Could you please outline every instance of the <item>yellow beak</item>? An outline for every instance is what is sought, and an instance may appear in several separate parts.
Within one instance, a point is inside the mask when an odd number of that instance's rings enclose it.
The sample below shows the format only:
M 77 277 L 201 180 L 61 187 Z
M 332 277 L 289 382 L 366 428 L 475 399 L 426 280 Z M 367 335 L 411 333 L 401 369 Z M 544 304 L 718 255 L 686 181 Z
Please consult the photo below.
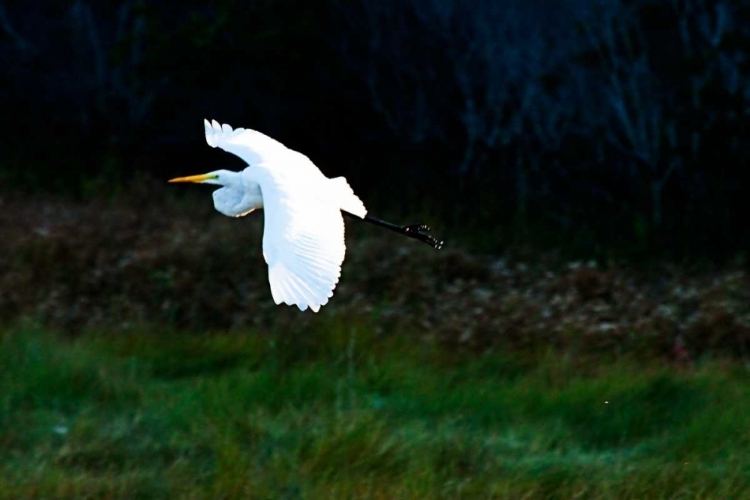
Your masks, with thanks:
M 210 179 L 214 179 L 218 177 L 217 175 L 205 174 L 197 175 L 182 177 L 174 178 L 167 181 L 170 183 L 183 183 L 187 182 L 200 183 Z

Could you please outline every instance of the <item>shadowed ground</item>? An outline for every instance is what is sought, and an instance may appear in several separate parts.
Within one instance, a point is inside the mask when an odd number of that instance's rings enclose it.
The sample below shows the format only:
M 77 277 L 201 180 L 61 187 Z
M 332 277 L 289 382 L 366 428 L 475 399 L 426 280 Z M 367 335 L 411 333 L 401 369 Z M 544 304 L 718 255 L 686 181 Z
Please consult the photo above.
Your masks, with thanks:
M 334 317 L 345 324 L 366 320 L 379 332 L 435 339 L 445 345 L 481 352 L 499 347 L 515 351 L 534 352 L 552 347 L 565 352 L 632 354 L 640 358 L 658 358 L 685 363 L 713 354 L 745 359 L 750 351 L 750 278 L 743 260 L 716 266 L 679 265 L 661 261 L 647 266 L 619 260 L 579 261 L 563 258 L 559 252 L 479 252 L 481 233 L 469 238 L 444 230 L 435 214 L 381 214 L 385 218 L 404 225 L 418 219 L 430 223 L 434 234 L 447 242 L 441 251 L 377 227 L 347 219 L 347 253 L 340 280 L 330 301 L 318 315 L 273 303 L 261 250 L 263 212 L 236 220 L 215 213 L 207 189 L 196 193 L 196 197 L 172 198 L 160 182 L 112 201 L 102 200 L 79 203 L 57 199 L 0 198 L 0 322 L 10 323 L 28 317 L 56 330 L 61 329 L 73 334 L 88 330 L 139 331 L 145 323 L 188 331 L 231 328 L 284 331 L 293 336 Z

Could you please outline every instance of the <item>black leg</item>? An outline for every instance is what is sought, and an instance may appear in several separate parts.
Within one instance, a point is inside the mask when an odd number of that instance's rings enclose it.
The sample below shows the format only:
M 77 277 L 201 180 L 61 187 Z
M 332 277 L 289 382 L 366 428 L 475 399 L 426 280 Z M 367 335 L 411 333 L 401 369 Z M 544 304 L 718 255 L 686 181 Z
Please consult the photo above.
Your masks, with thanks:
M 421 224 L 411 224 L 403 226 L 396 225 L 367 215 L 361 220 L 390 230 L 406 236 L 410 237 L 427 244 L 437 249 L 441 249 L 444 242 L 436 239 L 428 234 L 426 233 L 431 230 L 428 226 Z M 354 218 L 358 219 L 360 218 L 355 216 L 344 211 L 344 213 Z

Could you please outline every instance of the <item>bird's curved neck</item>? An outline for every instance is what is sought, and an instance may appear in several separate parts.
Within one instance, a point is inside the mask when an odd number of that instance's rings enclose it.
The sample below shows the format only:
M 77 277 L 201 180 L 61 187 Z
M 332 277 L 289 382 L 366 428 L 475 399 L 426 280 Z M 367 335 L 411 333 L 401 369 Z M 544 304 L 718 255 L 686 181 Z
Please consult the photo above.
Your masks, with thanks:
M 221 184 L 226 187 L 234 189 L 238 189 L 242 187 L 242 176 L 241 172 L 225 171 L 221 171 Z

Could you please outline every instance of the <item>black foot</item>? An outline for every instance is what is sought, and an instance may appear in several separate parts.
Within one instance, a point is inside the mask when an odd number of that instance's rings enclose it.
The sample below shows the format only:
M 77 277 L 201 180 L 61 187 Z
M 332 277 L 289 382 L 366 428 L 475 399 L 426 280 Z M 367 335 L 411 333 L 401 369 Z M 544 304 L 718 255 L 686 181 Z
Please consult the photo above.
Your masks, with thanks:
M 432 246 L 436 249 L 441 249 L 444 242 L 436 239 L 426 233 L 431 230 L 428 226 L 421 224 L 409 224 L 411 225 L 402 226 L 401 229 L 404 234 Z

